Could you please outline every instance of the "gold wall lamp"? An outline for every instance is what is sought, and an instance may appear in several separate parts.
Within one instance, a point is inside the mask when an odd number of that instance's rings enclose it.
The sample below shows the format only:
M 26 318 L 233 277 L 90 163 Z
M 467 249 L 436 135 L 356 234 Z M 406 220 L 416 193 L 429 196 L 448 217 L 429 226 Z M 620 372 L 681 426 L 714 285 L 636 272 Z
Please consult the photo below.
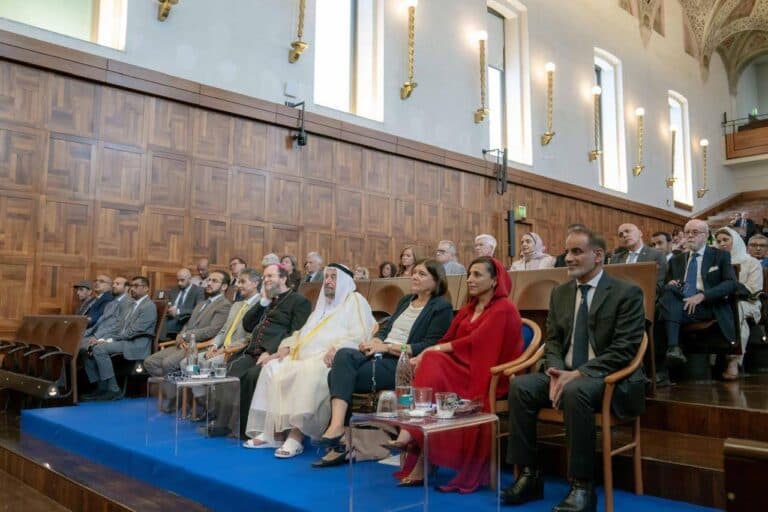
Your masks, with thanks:
M 643 147 L 644 125 L 644 117 L 645 113 L 643 107 L 638 107 L 635 111 L 637 122 L 637 163 L 632 169 L 633 175 L 636 177 L 640 175 L 644 170 L 643 159 Z
M 408 11 L 408 39 L 407 58 L 408 74 L 407 81 L 403 83 L 400 92 L 400 96 L 402 100 L 409 98 L 411 94 L 418 84 L 414 80 L 414 76 L 415 32 L 415 14 L 418 0 L 405 0 Z
M 602 90 L 600 86 L 596 85 L 592 87 L 593 103 L 594 129 L 594 149 L 589 151 L 588 156 L 588 160 L 592 162 L 598 159 L 602 154 L 601 144 L 602 140 L 601 131 L 601 98 Z
M 708 191 L 708 182 L 707 159 L 707 154 L 709 142 L 708 139 L 701 139 L 699 144 L 702 149 L 703 171 L 703 183 L 702 187 L 697 190 L 697 198 L 703 198 Z
M 474 122 L 477 124 L 482 123 L 489 113 L 487 106 L 487 86 L 486 77 L 487 73 L 486 52 L 486 42 L 488 38 L 488 33 L 483 30 L 476 33 L 476 38 L 479 44 L 480 78 L 481 102 L 480 108 L 477 109 L 474 113 Z
M 671 175 L 665 179 L 665 181 L 667 188 L 673 188 L 675 183 L 677 179 L 675 175 L 675 153 L 676 143 L 677 129 L 673 125 L 670 129 L 671 135 Z
M 172 7 L 178 4 L 179 0 L 159 0 L 158 11 L 158 20 L 162 22 L 166 21 L 170 13 Z
M 289 50 L 289 62 L 293 63 L 297 62 L 301 55 L 309 45 L 302 40 L 303 36 L 305 14 L 306 4 L 306 0 L 299 0 L 299 9 L 297 27 L 297 38 L 291 44 L 291 50 Z
M 553 131 L 553 86 L 555 67 L 555 63 L 549 62 L 545 64 L 545 70 L 547 74 L 547 101 L 546 124 L 546 132 L 541 135 L 541 145 L 544 146 L 548 145 L 551 141 L 555 134 Z

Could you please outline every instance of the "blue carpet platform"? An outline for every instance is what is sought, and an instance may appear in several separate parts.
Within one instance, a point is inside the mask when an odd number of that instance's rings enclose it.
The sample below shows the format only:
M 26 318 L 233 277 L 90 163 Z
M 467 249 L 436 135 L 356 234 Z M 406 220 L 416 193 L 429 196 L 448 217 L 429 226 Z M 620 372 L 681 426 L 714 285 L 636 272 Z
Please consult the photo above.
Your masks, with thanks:
M 307 443 L 304 454 L 288 461 L 274 458 L 272 450 L 248 450 L 240 448 L 230 439 L 197 437 L 191 440 L 188 434 L 175 457 L 173 443 L 151 443 L 147 447 L 145 422 L 147 403 L 143 398 L 106 403 L 88 403 L 77 406 L 22 411 L 21 436 L 33 436 L 126 474 L 184 496 L 218 511 L 343 511 L 349 509 L 349 470 L 347 466 L 322 469 L 311 468 L 310 464 L 318 455 Z M 354 466 L 357 475 L 366 475 L 371 486 L 360 491 L 370 497 L 365 506 L 355 510 L 371 511 L 392 509 L 401 503 L 421 501 L 422 491 L 415 488 L 397 488 L 391 476 L 394 467 L 365 461 Z M 484 490 L 470 495 L 444 494 L 434 491 L 430 492 L 430 509 L 444 511 L 472 511 L 495 510 L 495 492 Z M 616 511 L 631 512 L 653 510 L 657 512 L 690 512 L 715 510 L 647 496 L 640 497 L 617 490 L 615 497 Z M 550 479 L 547 483 L 545 500 L 512 509 L 527 512 L 550 510 L 567 492 L 566 482 Z M 166 426 L 153 424 L 153 428 L 173 429 L 173 418 L 168 414 Z M 446 480 L 451 476 L 445 469 L 438 473 L 437 482 Z M 181 427 L 191 434 L 195 425 L 184 423 Z M 511 475 L 504 474 L 504 486 L 511 482 Z

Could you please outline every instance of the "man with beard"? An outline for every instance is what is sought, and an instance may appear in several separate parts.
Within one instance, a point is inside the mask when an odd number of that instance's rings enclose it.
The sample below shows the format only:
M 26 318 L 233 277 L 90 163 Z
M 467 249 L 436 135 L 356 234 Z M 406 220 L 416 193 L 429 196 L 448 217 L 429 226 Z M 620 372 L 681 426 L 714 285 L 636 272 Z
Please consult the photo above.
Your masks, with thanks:
M 114 339 L 119 333 L 123 326 L 123 321 L 133 305 L 133 301 L 128 294 L 128 282 L 125 277 L 119 276 L 113 280 L 112 287 L 112 294 L 115 298 L 106 304 L 104 311 L 97 322 L 91 327 L 86 330 L 81 347 L 84 348 L 95 345 L 107 339 Z
M 170 290 L 168 300 L 170 305 L 167 310 L 164 326 L 165 332 L 161 335 L 164 340 L 175 338 L 188 322 L 191 315 L 196 306 L 205 299 L 204 293 L 204 289 L 193 284 L 191 273 L 188 268 L 181 268 L 177 273 L 177 286 Z

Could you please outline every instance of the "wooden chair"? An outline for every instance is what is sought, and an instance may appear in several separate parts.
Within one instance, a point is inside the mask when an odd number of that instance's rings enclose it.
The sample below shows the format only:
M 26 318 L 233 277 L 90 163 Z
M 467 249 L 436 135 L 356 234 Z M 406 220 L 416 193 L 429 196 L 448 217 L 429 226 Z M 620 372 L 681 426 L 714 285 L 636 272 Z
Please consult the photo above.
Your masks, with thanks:
M 523 327 L 524 351 L 520 356 L 512 361 L 490 368 L 491 378 L 488 396 L 491 414 L 502 414 L 508 412 L 508 401 L 506 397 L 500 399 L 497 395 L 498 383 L 501 376 L 507 368 L 512 368 L 523 363 L 532 357 L 539 349 L 542 339 L 542 331 L 538 324 L 528 319 L 522 318 Z M 507 435 L 507 432 L 502 433 L 501 429 L 497 429 L 497 437 L 492 441 L 491 462 L 491 486 L 494 490 L 498 484 L 496 481 L 496 460 L 497 440 Z
M 313 282 L 309 283 L 302 283 L 299 288 L 298 292 L 303 296 L 310 302 L 312 309 L 314 309 L 322 286 L 322 282 Z
M 612 456 L 631 450 L 633 451 L 634 482 L 635 492 L 638 496 L 643 494 L 640 417 L 622 420 L 611 413 L 611 402 L 616 384 L 633 373 L 641 365 L 648 346 L 648 335 L 644 334 L 639 349 L 628 366 L 609 375 L 604 378 L 605 386 L 602 404 L 601 412 L 595 415 L 595 422 L 601 430 L 603 459 L 605 506 L 606 512 L 613 512 L 614 508 L 613 497 L 613 481 Z M 632 436 L 630 442 L 614 449 L 612 442 L 611 431 L 612 427 L 632 423 Z M 523 363 L 509 367 L 503 373 L 511 379 L 518 373 L 529 369 L 543 357 L 545 347 L 541 346 L 533 357 Z M 539 413 L 538 419 L 543 422 L 563 424 L 564 419 L 562 410 L 552 409 L 542 409 Z
M 384 320 L 393 314 L 399 301 L 402 297 L 410 292 L 410 279 L 406 278 L 401 278 L 397 279 L 384 279 L 372 281 L 368 298 L 368 301 L 375 319 L 379 322 Z

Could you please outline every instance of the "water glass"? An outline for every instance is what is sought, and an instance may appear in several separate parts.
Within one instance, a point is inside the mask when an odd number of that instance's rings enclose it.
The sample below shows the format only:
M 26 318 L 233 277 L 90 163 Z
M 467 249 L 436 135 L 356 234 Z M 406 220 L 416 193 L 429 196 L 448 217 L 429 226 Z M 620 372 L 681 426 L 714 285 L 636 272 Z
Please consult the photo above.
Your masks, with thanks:
M 214 369 L 216 378 L 222 378 L 226 377 L 226 374 L 227 368 L 225 363 L 220 363 L 216 365 Z
M 379 394 L 377 410 L 377 416 L 389 418 L 393 418 L 397 416 L 398 405 L 397 394 L 393 391 L 383 391 Z
M 433 389 L 428 387 L 417 387 L 413 389 L 414 406 L 416 410 L 422 410 L 427 411 L 431 409 L 432 405 L 432 399 Z
M 201 378 L 208 378 L 212 371 L 211 364 L 209 360 L 203 358 L 199 364 L 199 374 Z
M 436 405 L 437 409 L 436 416 L 443 419 L 452 418 L 454 415 L 455 409 L 458 404 L 458 395 L 455 393 L 448 393 L 444 392 L 435 394 Z

